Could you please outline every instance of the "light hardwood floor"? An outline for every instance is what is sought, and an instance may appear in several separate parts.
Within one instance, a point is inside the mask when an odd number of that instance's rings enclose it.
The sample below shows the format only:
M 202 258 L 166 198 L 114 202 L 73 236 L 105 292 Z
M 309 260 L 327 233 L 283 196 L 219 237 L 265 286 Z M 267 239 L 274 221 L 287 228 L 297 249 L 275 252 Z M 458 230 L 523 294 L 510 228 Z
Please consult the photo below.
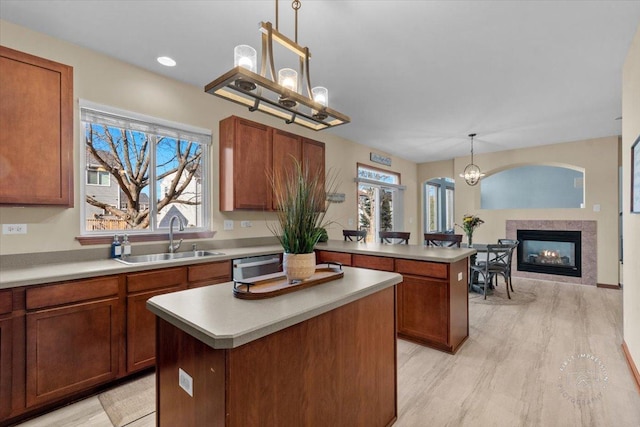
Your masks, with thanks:
M 640 425 L 640 397 L 622 352 L 622 291 L 585 286 L 514 278 L 513 301 L 507 300 L 502 282 L 486 302 L 477 294 L 470 294 L 470 337 L 455 356 L 450 355 L 402 340 L 398 340 L 398 420 L 395 425 L 400 427 L 435 426 L 600 426 L 632 427 Z M 79 426 L 113 427 L 97 398 L 93 397 L 23 424 L 22 427 L 58 426 L 74 427 Z M 156 425 L 152 414 L 128 425 L 132 427 L 143 427 Z

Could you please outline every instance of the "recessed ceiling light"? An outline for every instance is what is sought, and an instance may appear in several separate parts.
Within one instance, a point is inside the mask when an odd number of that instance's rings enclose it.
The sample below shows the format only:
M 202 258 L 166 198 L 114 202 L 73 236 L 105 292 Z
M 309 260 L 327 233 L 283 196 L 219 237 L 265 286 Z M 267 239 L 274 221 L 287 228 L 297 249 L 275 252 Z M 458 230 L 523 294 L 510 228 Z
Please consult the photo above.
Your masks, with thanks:
M 172 67 L 176 65 L 176 61 L 169 57 L 165 56 L 162 56 L 157 58 L 157 61 L 161 64 L 165 66 Z

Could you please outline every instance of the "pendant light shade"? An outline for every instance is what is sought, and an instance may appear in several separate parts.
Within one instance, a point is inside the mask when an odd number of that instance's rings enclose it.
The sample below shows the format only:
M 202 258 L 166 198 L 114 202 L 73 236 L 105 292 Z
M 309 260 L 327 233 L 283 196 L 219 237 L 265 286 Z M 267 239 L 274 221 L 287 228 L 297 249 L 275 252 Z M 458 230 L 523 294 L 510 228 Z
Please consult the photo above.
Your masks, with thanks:
M 484 175 L 476 164 L 474 164 L 473 155 L 474 154 L 473 147 L 473 139 L 476 135 L 475 133 L 467 135 L 471 138 L 471 163 L 466 166 L 463 173 L 459 175 L 464 179 L 467 184 L 471 186 L 475 186 L 480 180 Z

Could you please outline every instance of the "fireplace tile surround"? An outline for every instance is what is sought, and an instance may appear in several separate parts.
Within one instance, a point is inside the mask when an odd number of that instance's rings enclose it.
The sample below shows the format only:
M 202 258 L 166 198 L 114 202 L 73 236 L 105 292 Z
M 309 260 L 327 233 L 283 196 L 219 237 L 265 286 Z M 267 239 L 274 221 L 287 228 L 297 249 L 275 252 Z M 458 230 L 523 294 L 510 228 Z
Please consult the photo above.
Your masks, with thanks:
M 517 269 L 515 256 L 511 274 L 515 277 L 519 277 L 553 281 L 558 282 L 582 284 L 596 286 L 597 284 L 597 222 L 592 220 L 506 220 L 506 238 L 511 239 L 517 239 L 517 229 L 537 230 L 572 231 L 582 231 L 582 277 L 575 277 L 519 271 Z

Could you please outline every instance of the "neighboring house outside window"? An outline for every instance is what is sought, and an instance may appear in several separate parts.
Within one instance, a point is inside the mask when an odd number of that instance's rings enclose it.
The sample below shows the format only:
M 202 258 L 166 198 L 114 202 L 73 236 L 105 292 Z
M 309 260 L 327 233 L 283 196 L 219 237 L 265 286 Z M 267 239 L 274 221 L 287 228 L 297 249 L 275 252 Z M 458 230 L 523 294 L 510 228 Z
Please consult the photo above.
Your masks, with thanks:
M 81 101 L 82 149 L 85 153 L 83 167 L 87 177 L 82 193 L 83 205 L 82 234 L 112 233 L 118 231 L 132 233 L 152 233 L 167 227 L 171 216 L 178 215 L 184 225 L 194 231 L 207 230 L 210 210 L 208 180 L 208 155 L 211 138 L 210 131 Z

